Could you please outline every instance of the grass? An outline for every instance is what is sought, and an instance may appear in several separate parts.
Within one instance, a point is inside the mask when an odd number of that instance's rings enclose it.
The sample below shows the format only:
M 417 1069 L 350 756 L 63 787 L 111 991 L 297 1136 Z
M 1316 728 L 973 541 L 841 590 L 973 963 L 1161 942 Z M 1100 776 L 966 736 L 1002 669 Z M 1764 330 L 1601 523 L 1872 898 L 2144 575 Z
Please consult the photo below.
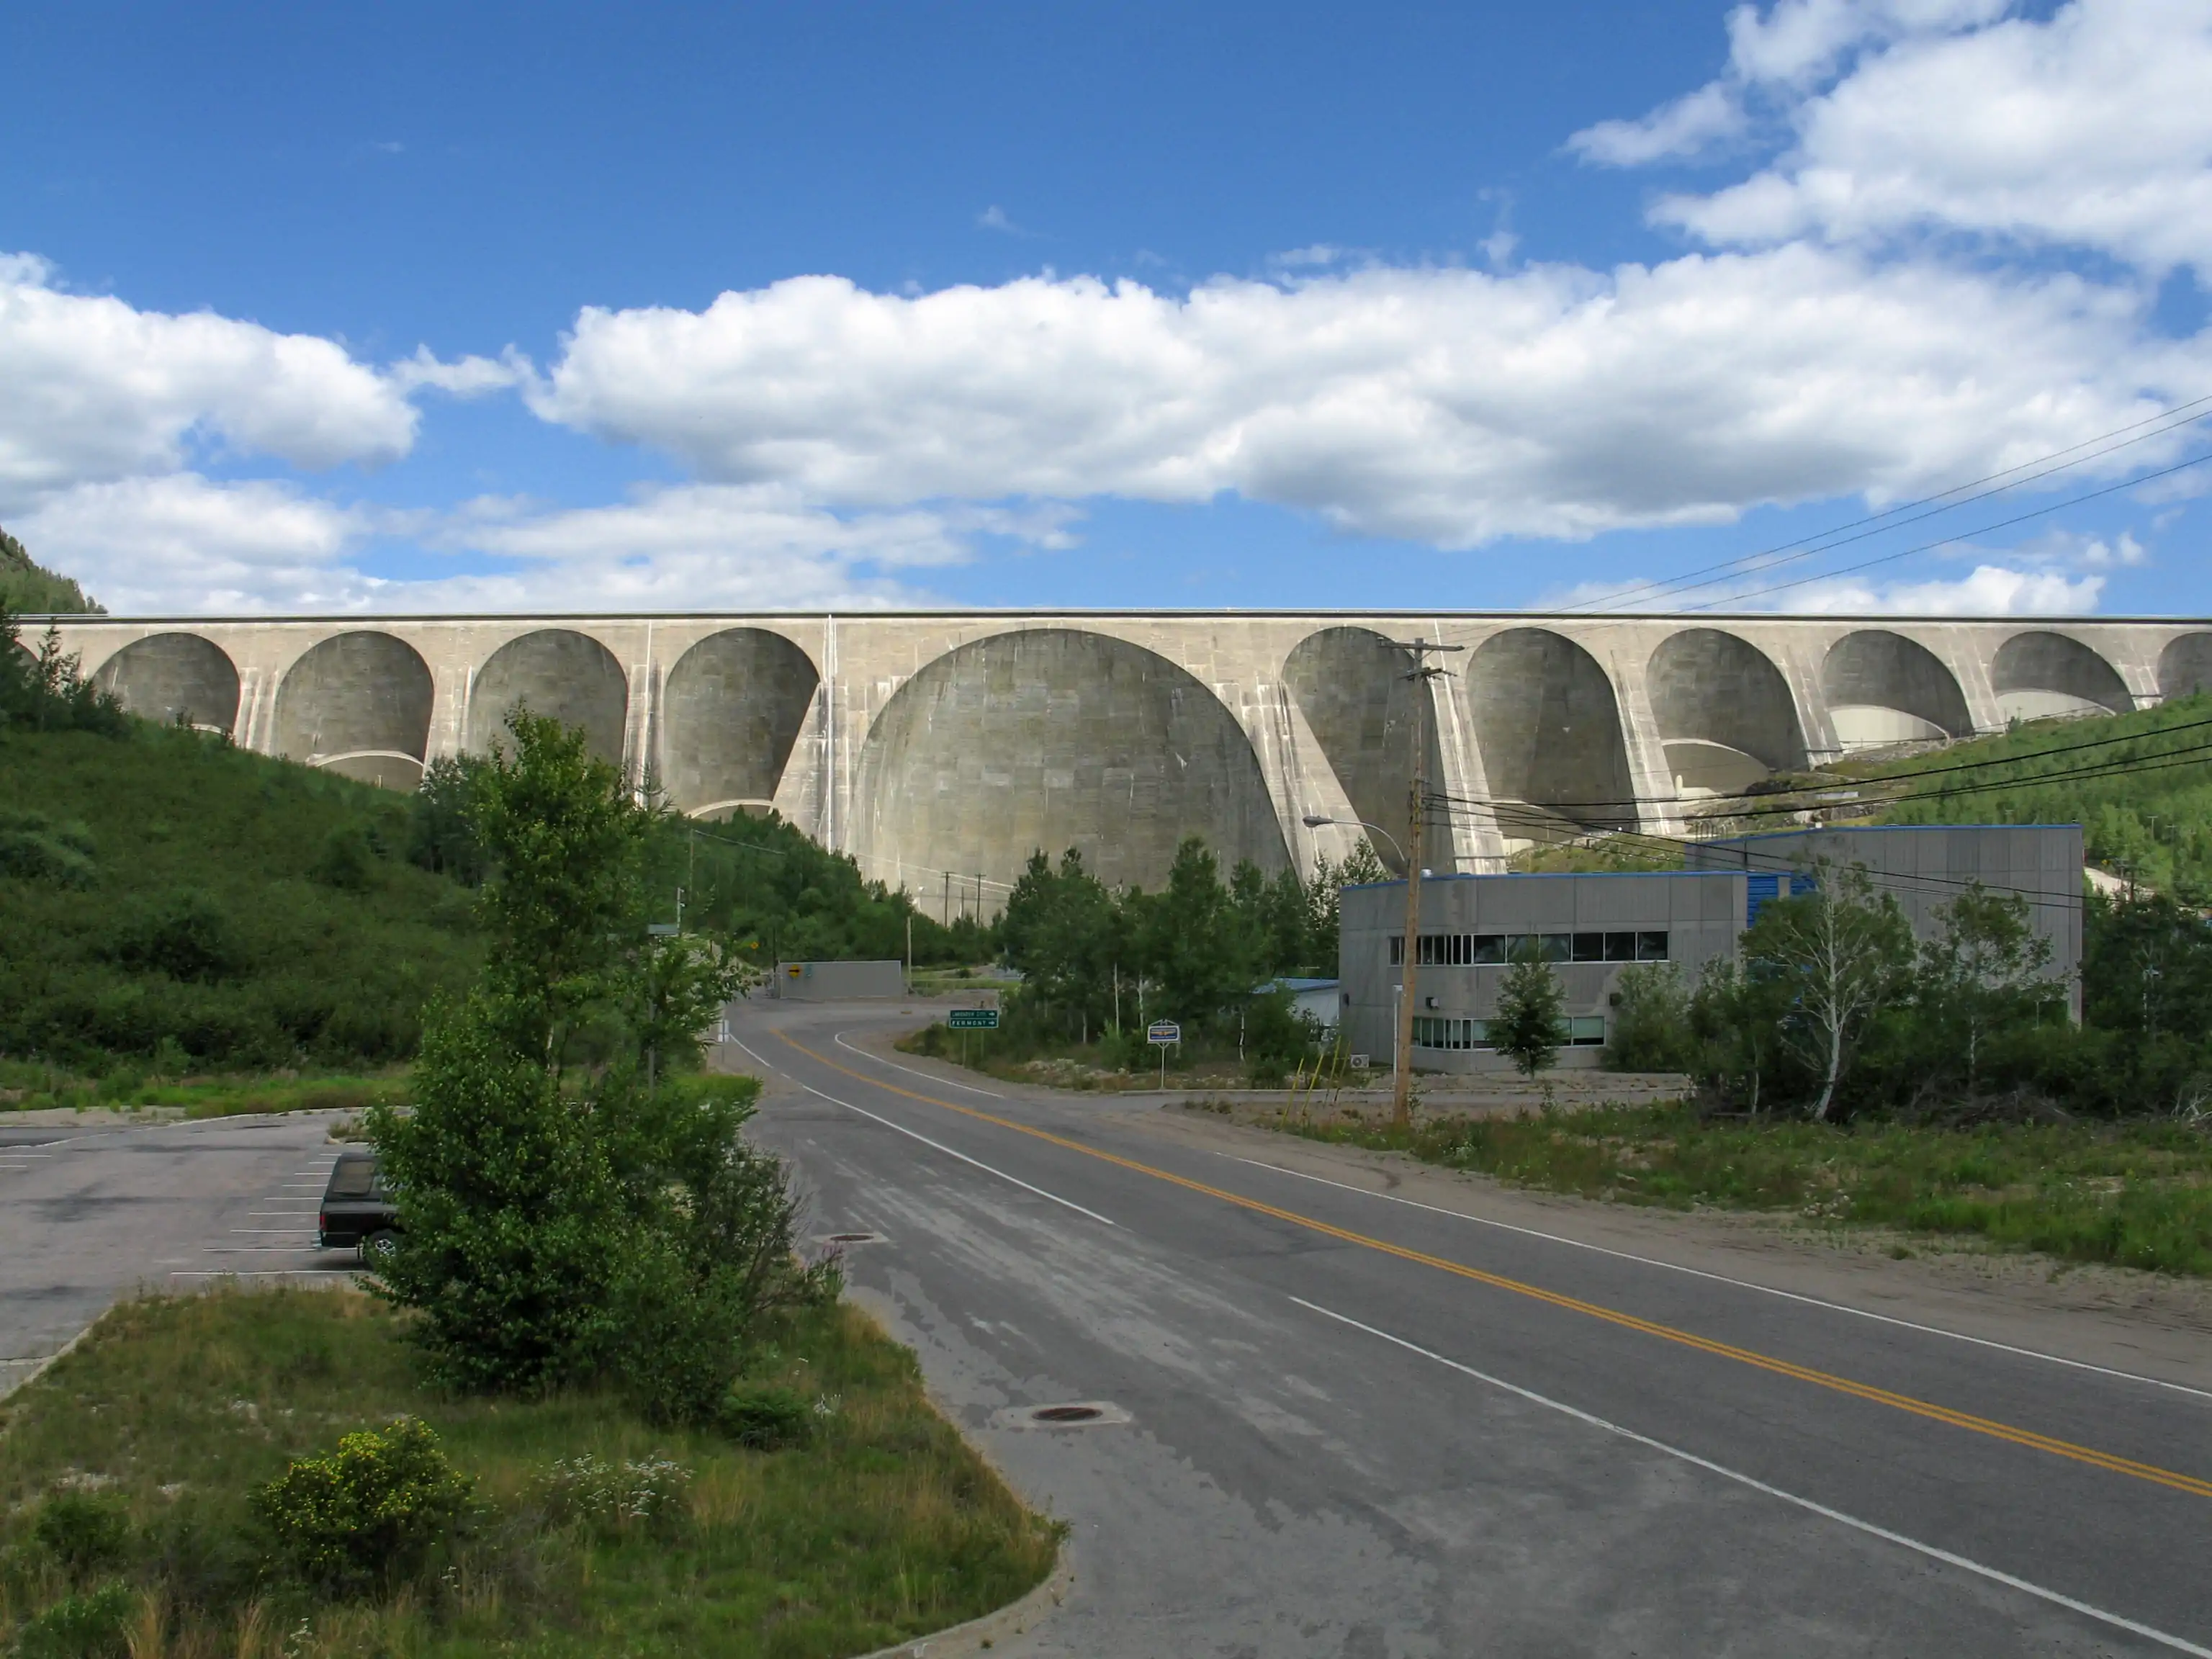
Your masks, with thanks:
M 372 1074 L 267 1075 L 161 1078 L 125 1061 L 100 1077 L 82 1076 L 32 1063 L 0 1061 L 0 1112 L 53 1109 L 127 1110 L 155 1109 L 194 1119 L 307 1110 L 362 1109 L 377 1103 L 404 1103 L 409 1097 L 408 1073 L 398 1068 Z
M 359 1292 L 281 1290 L 136 1301 L 112 1310 L 82 1346 L 0 1408 L 0 1640 L 70 1589 L 31 1536 L 40 1504 L 58 1490 L 95 1490 L 128 1512 L 129 1556 L 110 1576 L 131 1598 L 132 1659 L 309 1659 L 374 1654 L 394 1659 L 489 1659 L 489 1656 L 758 1656 L 792 1659 L 854 1654 L 925 1634 L 1016 1600 L 1050 1571 L 1058 1530 L 1028 1512 L 924 1398 L 914 1358 L 848 1305 L 809 1310 L 781 1321 L 758 1354 L 754 1377 L 795 1388 L 818 1401 L 811 1441 L 782 1451 L 750 1451 L 712 1432 L 650 1428 L 605 1396 L 584 1391 L 527 1401 L 443 1398 L 418 1383 L 401 1316 Z M 298 1457 L 327 1452 L 343 1434 L 406 1413 L 422 1419 L 475 1486 L 480 1512 L 442 1571 L 368 1601 L 331 1605 L 270 1576 L 249 1516 L 249 1493 Z M 595 1525 L 556 1518 L 541 1486 L 554 1462 L 587 1455 L 614 1465 L 669 1461 L 689 1474 L 662 1480 L 679 1498 L 663 1520 Z
M 1817 1224 L 1971 1237 L 1992 1248 L 2186 1275 L 2212 1275 L 2212 1133 L 2177 1122 L 1990 1126 L 1959 1129 L 1877 1124 L 1826 1126 L 1802 1120 L 1739 1121 L 1702 1119 L 1689 1107 L 1668 1106 L 1486 1119 L 1445 1117 L 1418 1121 L 1410 1132 L 1350 1121 L 1280 1125 L 1310 1139 L 1409 1153 L 1425 1162 L 1492 1175 L 1514 1185 L 1673 1209 L 1713 1207 L 1791 1214 Z

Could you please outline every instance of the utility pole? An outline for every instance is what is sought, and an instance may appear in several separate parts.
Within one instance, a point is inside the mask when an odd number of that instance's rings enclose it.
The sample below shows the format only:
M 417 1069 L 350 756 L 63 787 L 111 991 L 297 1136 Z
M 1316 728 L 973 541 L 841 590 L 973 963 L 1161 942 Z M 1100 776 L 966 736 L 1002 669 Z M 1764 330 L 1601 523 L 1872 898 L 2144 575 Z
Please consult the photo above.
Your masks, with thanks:
M 1392 1124 L 1401 1128 L 1409 1127 L 1412 1054 L 1420 921 L 1420 889 L 1428 784 L 1425 771 L 1429 713 L 1432 703 L 1429 683 L 1447 672 L 1427 662 L 1429 653 L 1456 653 L 1467 647 L 1437 644 L 1418 637 L 1410 642 L 1392 642 L 1411 657 L 1413 666 L 1403 678 L 1413 685 L 1414 725 L 1409 796 L 1406 914 L 1397 1027 Z

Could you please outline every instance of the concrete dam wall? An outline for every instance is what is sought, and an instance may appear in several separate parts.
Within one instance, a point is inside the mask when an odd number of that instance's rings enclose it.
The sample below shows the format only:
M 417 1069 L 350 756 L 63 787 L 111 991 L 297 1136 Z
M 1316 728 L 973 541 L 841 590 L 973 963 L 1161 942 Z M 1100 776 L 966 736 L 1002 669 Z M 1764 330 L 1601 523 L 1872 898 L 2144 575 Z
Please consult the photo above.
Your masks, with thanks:
M 1389 839 L 1343 825 L 1307 828 L 1306 815 L 1373 822 L 1403 837 L 1419 696 L 1429 696 L 1427 775 L 1452 796 L 1493 805 L 1431 830 L 1431 867 L 1480 870 L 1517 847 L 1597 823 L 1671 833 L 1698 801 L 1838 754 L 2000 731 L 2010 720 L 2138 708 L 2212 684 L 2212 621 L 1954 620 L 1415 613 L 944 612 L 841 616 L 243 619 L 57 618 L 66 647 L 134 713 L 224 732 L 240 745 L 404 790 L 439 756 L 486 749 L 516 702 L 581 727 L 594 751 L 695 814 L 775 810 L 878 878 L 942 904 L 994 911 L 1032 849 L 1077 848 L 1104 879 L 1158 888 L 1183 835 L 1270 870 L 1344 856 L 1363 835 L 1390 868 L 1399 863 Z M 1462 647 L 1432 687 L 1416 687 L 1398 641 L 1419 637 Z

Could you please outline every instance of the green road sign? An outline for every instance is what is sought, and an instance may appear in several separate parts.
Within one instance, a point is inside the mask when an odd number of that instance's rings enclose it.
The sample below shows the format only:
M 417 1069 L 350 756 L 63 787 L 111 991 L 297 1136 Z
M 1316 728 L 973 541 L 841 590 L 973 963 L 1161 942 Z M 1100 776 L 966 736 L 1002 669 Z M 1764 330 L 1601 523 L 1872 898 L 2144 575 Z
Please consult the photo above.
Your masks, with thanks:
M 994 1009 L 955 1009 L 948 1012 L 947 1024 L 951 1030 L 986 1030 L 997 1029 L 1000 1022 L 999 1010 Z

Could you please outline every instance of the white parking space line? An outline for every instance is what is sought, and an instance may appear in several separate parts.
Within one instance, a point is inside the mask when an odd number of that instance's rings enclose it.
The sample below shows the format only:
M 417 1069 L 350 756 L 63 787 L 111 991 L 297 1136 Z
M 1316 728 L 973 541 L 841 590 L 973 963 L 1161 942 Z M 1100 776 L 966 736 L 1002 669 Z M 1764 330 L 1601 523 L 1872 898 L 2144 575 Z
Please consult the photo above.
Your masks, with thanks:
M 1381 1329 L 1296 1297 L 1290 1297 L 1294 1304 L 1488 1385 L 1857 1531 L 2107 1625 L 2200 1659 L 2212 1659 L 2212 1650 L 2155 1628 L 1838 1510 L 1519 1385 L 1476 1370 Z
M 1230 1153 L 1216 1153 L 1224 1158 L 1331 1188 L 1597 1254 L 1729 1285 L 1826 1310 L 2029 1358 L 2212 1400 L 2212 1391 L 1960 1333 L 1709 1271 L 1384 1193 Z

